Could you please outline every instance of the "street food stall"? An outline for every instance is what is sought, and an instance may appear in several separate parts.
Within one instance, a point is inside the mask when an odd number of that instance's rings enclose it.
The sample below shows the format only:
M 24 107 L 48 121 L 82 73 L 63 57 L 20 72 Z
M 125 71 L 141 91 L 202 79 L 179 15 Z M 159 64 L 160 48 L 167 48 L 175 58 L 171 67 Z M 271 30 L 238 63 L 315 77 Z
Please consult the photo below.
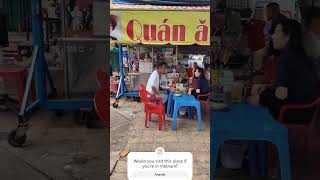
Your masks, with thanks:
M 200 66 L 204 67 L 210 63 L 208 48 L 203 48 L 210 45 L 210 24 L 210 16 L 209 12 L 210 6 L 171 6 L 149 5 L 139 5 L 111 4 L 110 34 L 112 39 L 111 44 L 111 53 L 116 47 L 119 54 L 118 58 L 111 59 L 111 64 L 117 64 L 120 68 L 113 67 L 114 72 L 117 68 L 118 70 L 118 80 L 112 76 L 111 88 L 116 92 L 116 101 L 113 105 L 114 108 L 118 107 L 118 99 L 124 96 L 129 97 L 139 97 L 137 90 L 140 83 L 146 83 L 156 64 L 162 61 L 166 62 L 169 66 L 169 77 L 176 73 L 175 65 L 180 64 L 185 67 L 194 62 L 201 62 Z M 114 63 L 114 61 L 119 61 L 119 63 Z
M 18 116 L 17 128 L 13 129 L 10 133 L 8 139 L 9 144 L 15 147 L 20 147 L 24 145 L 26 141 L 30 120 L 34 112 L 41 108 L 48 110 L 62 112 L 70 111 L 75 112 L 82 110 L 86 110 L 90 111 L 94 109 L 93 95 L 96 88 L 95 77 L 96 68 L 107 67 L 106 61 L 107 53 L 106 49 L 108 41 L 106 31 L 101 32 L 101 30 L 106 29 L 107 18 L 101 17 L 97 18 L 101 13 L 105 13 L 107 9 L 107 3 L 95 0 L 80 4 L 73 4 L 66 0 L 61 2 L 62 11 L 61 12 L 61 23 L 63 36 L 56 39 L 62 46 L 62 52 L 60 55 L 64 54 L 63 63 L 59 63 L 57 67 L 50 67 L 50 63 L 45 53 L 43 13 L 43 4 L 41 0 L 31 0 L 32 20 L 32 44 L 33 48 L 32 59 L 28 68 L 28 76 L 26 79 L 26 83 L 20 110 Z M 70 5 L 74 6 L 73 9 L 86 9 L 86 15 L 90 15 L 91 19 L 89 17 L 85 22 L 85 26 L 80 22 L 70 21 L 66 20 L 66 14 L 65 10 L 70 10 Z M 49 94 L 55 91 L 51 74 L 54 70 L 58 76 L 54 76 L 56 85 L 64 84 L 64 88 L 61 88 L 61 95 L 50 97 Z M 32 102 L 29 97 L 34 85 L 36 97 Z M 70 59 L 70 54 L 78 53 L 75 59 Z M 83 92 L 75 91 L 79 89 L 83 89 L 89 94 L 84 95 Z M 92 83 L 94 85 L 86 84 L 86 81 Z M 88 61 L 90 58 L 96 61 Z M 56 78 L 62 76 L 62 80 Z M 80 63 L 75 61 L 81 59 Z M 92 16 L 95 20 L 93 24 Z M 75 85 L 83 86 L 79 88 Z M 47 81 L 50 86 L 47 87 Z M 67 46 L 71 47 L 69 50 Z M 86 8 L 87 6 L 92 8 Z

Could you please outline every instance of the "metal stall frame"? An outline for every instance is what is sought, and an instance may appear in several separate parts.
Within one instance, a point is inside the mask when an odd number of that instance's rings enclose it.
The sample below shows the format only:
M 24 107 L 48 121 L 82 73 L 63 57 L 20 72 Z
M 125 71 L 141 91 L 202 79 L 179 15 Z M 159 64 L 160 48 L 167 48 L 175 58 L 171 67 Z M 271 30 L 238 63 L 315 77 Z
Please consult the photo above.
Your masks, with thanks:
M 113 108 L 117 108 L 118 107 L 119 99 L 122 97 L 126 97 L 139 98 L 139 92 L 127 92 L 126 89 L 125 79 L 126 75 L 124 69 L 122 56 L 123 52 L 122 47 L 124 44 L 120 44 L 118 45 L 119 51 L 119 57 L 120 75 L 120 79 L 118 89 L 116 95 L 116 101 L 112 104 Z M 174 46 L 176 50 L 175 57 L 175 63 L 177 63 L 178 47 L 178 45 L 172 45 Z M 152 51 L 152 62 L 154 65 L 154 53 L 154 47 L 155 46 L 151 45 Z M 133 43 L 132 45 L 134 45 Z M 140 43 L 139 45 L 141 45 Z
M 132 4 L 128 5 L 124 4 L 115 4 L 111 1 L 110 7 L 111 7 L 110 11 L 162 11 L 195 11 L 202 12 L 200 11 L 206 12 L 210 12 L 210 6 L 171 6 L 151 5 L 136 5 Z M 126 87 L 124 79 L 125 77 L 125 73 L 123 69 L 122 52 L 122 45 L 123 44 L 119 43 L 118 48 L 119 48 L 120 74 L 120 80 L 116 96 L 116 100 L 113 104 L 113 108 L 117 108 L 118 107 L 119 99 L 122 97 L 131 97 L 138 98 L 139 96 L 139 92 L 128 92 L 126 91 Z M 174 45 L 176 50 L 177 51 L 178 49 L 178 45 Z M 176 51 L 176 62 L 177 60 L 177 53 Z M 148 44 L 151 45 L 153 44 Z
M 138 98 L 139 96 L 139 92 L 128 92 L 126 91 L 125 76 L 126 76 L 123 64 L 123 59 L 122 54 L 123 56 L 123 50 L 122 48 L 123 44 L 118 44 L 119 52 L 119 57 L 120 75 L 120 79 L 118 89 L 116 95 L 116 100 L 113 104 L 113 107 L 116 108 L 118 107 L 119 99 L 122 97 L 131 97 Z
M 83 109 L 92 109 L 94 106 L 93 99 L 62 99 L 48 100 L 46 87 L 47 83 L 46 78 L 48 77 L 50 82 L 52 82 L 45 59 L 44 53 L 45 49 L 44 46 L 42 21 L 41 6 L 41 0 L 31 0 L 32 22 L 33 46 L 34 48 L 32 61 L 30 66 L 23 99 L 21 107 L 18 116 L 17 128 L 13 129 L 9 134 L 8 139 L 9 144 L 15 147 L 21 147 L 25 144 L 27 137 L 27 132 L 29 125 L 29 121 L 32 113 L 41 108 L 48 110 L 60 110 L 69 111 Z M 30 104 L 28 101 L 31 87 L 33 79 L 35 82 L 36 96 L 36 100 Z M 80 39 L 81 41 L 108 42 L 107 38 L 103 38 L 99 39 Z M 65 38 L 62 40 L 68 41 L 72 41 L 72 39 Z

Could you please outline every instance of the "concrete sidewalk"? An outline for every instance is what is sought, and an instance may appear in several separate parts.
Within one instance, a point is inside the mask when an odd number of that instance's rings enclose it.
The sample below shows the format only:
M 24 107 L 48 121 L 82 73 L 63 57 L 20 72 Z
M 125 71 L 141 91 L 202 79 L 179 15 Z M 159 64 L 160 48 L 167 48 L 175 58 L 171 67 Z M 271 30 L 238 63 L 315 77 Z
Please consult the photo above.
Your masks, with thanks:
M 45 179 L 62 180 L 105 180 L 107 171 L 107 154 L 109 146 L 107 139 L 109 138 L 105 129 L 89 129 L 75 124 L 74 118 L 72 114 L 66 115 L 62 117 L 55 117 L 52 112 L 45 111 L 34 114 L 31 119 L 31 127 L 28 132 L 28 139 L 25 147 L 21 148 L 14 148 L 7 144 L 7 135 L 16 125 L 16 115 L 10 112 L 4 113 L 0 113 L 1 120 L 0 133 L 0 158 L 1 162 L 0 169 L 0 180 L 17 180 L 24 179 L 41 180 Z
M 5 149 L 1 147 L 0 148 L 0 157 L 1 161 L 0 166 L 0 179 L 6 180 L 7 179 L 18 180 L 23 179 L 42 180 L 46 180 L 50 179 L 48 177 L 44 175 L 36 169 L 25 162 L 21 159 L 17 157 L 13 154 Z
M 158 147 L 162 147 L 169 152 L 192 152 L 193 156 L 193 172 L 195 180 L 209 180 L 210 172 L 209 173 L 210 163 L 210 130 L 209 121 L 204 119 L 206 118 L 204 114 L 202 116 L 202 130 L 200 133 L 197 129 L 197 123 L 196 119 L 178 118 L 177 125 L 177 131 L 171 131 L 171 118 L 166 117 L 170 125 L 161 131 L 158 130 L 158 123 L 157 116 L 153 116 L 148 128 L 144 127 L 145 119 L 145 113 L 143 109 L 143 103 L 134 102 L 130 100 L 122 99 L 117 109 L 111 108 L 111 164 L 110 168 L 112 180 L 125 180 L 127 176 L 127 158 L 120 158 L 119 154 L 122 150 L 136 152 L 152 152 Z M 115 100 L 111 99 L 111 104 Z
M 127 158 L 120 158 L 119 153 L 123 150 L 136 152 L 153 151 L 158 147 L 164 147 L 168 151 L 183 151 L 192 152 L 194 160 L 193 171 L 193 180 L 210 180 L 210 136 L 209 121 L 204 119 L 204 114 L 202 124 L 203 132 L 198 132 L 196 128 L 196 119 L 178 118 L 176 132 L 171 131 L 171 126 L 161 131 L 158 130 L 157 118 L 155 115 L 149 124 L 149 128 L 144 127 L 145 116 L 142 103 L 133 102 L 133 100 L 122 98 L 117 109 L 110 107 L 111 113 L 111 154 L 110 173 L 111 171 L 111 180 L 127 180 Z M 306 159 L 305 145 L 303 143 L 303 136 L 290 138 L 291 169 L 293 180 L 318 180 L 320 176 L 319 172 L 316 168 L 319 161 L 320 143 L 314 152 L 313 159 L 315 163 L 312 169 Z M 235 171 L 222 168 L 217 168 L 216 173 L 215 180 L 258 180 L 261 178 L 249 177 L 247 170 Z M 111 104 L 115 101 L 111 98 L 110 102 Z M 171 121 L 171 117 L 165 119 Z M 269 179 L 276 180 L 270 177 Z

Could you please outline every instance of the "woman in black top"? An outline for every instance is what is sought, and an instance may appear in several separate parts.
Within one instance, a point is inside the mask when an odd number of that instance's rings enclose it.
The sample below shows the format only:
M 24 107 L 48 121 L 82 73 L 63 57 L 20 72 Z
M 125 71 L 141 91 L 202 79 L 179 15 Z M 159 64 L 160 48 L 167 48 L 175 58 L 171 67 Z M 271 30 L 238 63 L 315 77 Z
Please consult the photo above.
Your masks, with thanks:
M 310 103 L 319 97 L 320 87 L 320 82 L 316 75 L 315 69 L 313 68 L 312 63 L 305 54 L 302 45 L 302 32 L 300 23 L 294 20 L 282 19 L 279 22 L 272 37 L 274 48 L 280 50 L 281 54 L 279 63 L 277 68 L 276 83 L 268 86 L 261 86 L 253 91 L 252 95 L 249 99 L 249 103 L 256 105 L 260 104 L 267 107 L 274 118 L 278 118 L 281 107 L 286 104 L 305 104 Z M 288 120 L 293 121 L 298 121 L 305 118 L 300 117 L 305 115 L 301 114 L 298 116 L 287 116 Z
M 207 79 L 205 77 L 205 72 L 203 68 L 197 68 L 195 72 L 195 76 L 197 79 L 197 84 L 195 89 L 190 89 L 191 95 L 192 95 L 196 98 L 199 96 L 197 95 L 201 95 L 209 93 L 210 89 L 209 87 L 209 83 Z M 200 100 L 205 100 L 209 97 L 201 97 Z

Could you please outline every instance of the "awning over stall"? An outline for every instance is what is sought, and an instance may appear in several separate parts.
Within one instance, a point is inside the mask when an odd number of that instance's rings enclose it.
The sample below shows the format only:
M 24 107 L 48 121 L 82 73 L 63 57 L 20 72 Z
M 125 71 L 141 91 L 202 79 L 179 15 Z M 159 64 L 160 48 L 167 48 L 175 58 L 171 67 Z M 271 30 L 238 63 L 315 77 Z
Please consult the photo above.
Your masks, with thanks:
M 210 5 L 210 0 L 196 0 L 198 1 L 192 0 L 111 0 L 116 4 L 146 4 L 163 5 L 188 5 Z
M 184 45 L 190 45 L 194 44 L 203 45 L 210 45 L 210 11 L 146 11 L 112 10 L 110 18 L 110 34 L 114 41 L 124 44 L 133 44 L 137 43 L 148 44 L 161 44 Z

